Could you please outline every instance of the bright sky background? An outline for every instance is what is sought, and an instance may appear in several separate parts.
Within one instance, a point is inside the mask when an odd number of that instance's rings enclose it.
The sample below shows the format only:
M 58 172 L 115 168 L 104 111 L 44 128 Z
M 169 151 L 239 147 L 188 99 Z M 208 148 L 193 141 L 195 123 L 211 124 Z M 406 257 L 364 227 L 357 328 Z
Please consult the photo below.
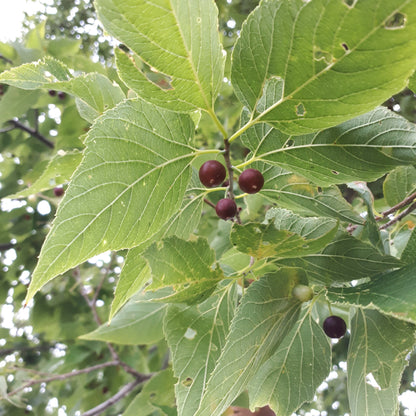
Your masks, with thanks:
M 37 10 L 43 9 L 37 1 L 27 0 L 0 0 L 0 41 L 5 42 L 16 39 L 20 35 L 22 22 L 24 18 L 24 12 L 26 11 L 30 15 L 34 14 Z

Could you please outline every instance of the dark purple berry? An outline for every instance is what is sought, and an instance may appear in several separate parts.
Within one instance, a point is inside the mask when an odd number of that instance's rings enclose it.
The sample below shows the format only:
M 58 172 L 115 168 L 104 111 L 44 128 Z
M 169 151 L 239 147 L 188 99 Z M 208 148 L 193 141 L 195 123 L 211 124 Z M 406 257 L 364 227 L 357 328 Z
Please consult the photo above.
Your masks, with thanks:
M 53 97 L 56 96 L 57 92 L 58 91 L 53 90 L 49 90 L 48 93 L 49 95 Z
M 58 93 L 58 98 L 62 100 L 66 98 L 66 93 L 61 91 L 59 92 Z
M 237 206 L 234 200 L 229 199 L 225 198 L 226 199 L 220 199 L 217 204 L 215 209 L 218 216 L 223 219 L 226 220 L 233 218 L 236 215 L 237 211 Z
M 243 171 L 239 177 L 238 181 L 240 189 L 244 192 L 249 194 L 253 194 L 259 192 L 262 188 L 264 184 L 264 178 L 261 172 L 255 169 L 248 169 Z
M 61 197 L 64 193 L 64 189 L 61 187 L 55 187 L 53 191 L 54 191 L 54 195 L 57 197 Z
M 224 180 L 226 176 L 226 170 L 224 166 L 219 162 L 215 160 L 209 160 L 202 165 L 199 170 L 199 176 L 201 183 L 207 187 L 214 187 L 220 185 Z
M 333 315 L 326 318 L 323 324 L 323 329 L 326 335 L 331 338 L 340 338 L 344 336 L 346 332 L 347 327 L 345 322 L 342 318 L 338 316 Z

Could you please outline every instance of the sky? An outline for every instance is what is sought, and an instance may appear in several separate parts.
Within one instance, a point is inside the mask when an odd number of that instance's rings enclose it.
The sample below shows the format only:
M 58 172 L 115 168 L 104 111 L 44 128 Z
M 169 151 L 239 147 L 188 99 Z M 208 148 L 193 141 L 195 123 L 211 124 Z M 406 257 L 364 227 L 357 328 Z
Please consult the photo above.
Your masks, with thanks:
M 0 0 L 0 42 L 7 42 L 16 39 L 21 33 L 22 22 L 24 18 L 24 10 L 30 15 L 34 14 L 36 11 L 42 9 L 38 1 L 26 0 Z

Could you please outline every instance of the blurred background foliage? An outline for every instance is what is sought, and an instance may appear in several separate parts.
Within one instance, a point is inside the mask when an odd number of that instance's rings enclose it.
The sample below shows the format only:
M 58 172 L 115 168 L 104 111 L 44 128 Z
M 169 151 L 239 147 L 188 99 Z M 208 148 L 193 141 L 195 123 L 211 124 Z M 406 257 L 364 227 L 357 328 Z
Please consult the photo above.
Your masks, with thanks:
M 46 286 L 28 307 L 22 308 L 25 292 L 42 244 L 61 198 L 54 188 L 61 186 L 65 190 L 67 179 L 58 177 L 43 190 L 21 200 L 2 200 L 0 216 L 0 300 L 2 304 L 0 334 L 0 397 L 12 391 L 25 380 L 50 374 L 60 374 L 113 360 L 111 351 L 105 343 L 80 340 L 76 338 L 96 328 L 98 322 L 106 322 L 118 274 L 124 259 L 122 253 L 108 253 L 82 265 Z M 83 137 L 89 129 L 88 123 L 79 116 L 73 98 L 58 91 L 26 91 L 2 85 L 0 89 L 0 199 L 18 192 L 35 182 L 52 158 L 60 152 L 83 150 Z M 102 73 L 119 83 L 114 67 L 114 48 L 119 46 L 106 36 L 97 20 L 92 0 L 43 0 L 44 11 L 26 17 L 21 39 L 8 44 L 0 43 L 0 72 L 47 55 L 57 58 L 78 71 Z M 75 415 L 99 404 L 113 395 L 132 378 L 117 365 L 97 371 L 47 383 L 36 384 L 0 402 L 0 415 Z M 241 106 L 232 91 L 229 81 L 231 51 L 245 17 L 258 5 L 258 0 L 217 0 L 222 41 L 228 57 L 226 77 L 216 110 L 225 127 L 230 130 L 238 124 Z M 345 368 L 348 336 L 333 346 L 333 371 L 317 392 L 316 401 L 303 407 L 297 414 L 331 416 L 348 414 Z M 138 371 L 158 371 L 166 366 L 167 348 L 164 342 L 151 347 L 118 345 L 114 346 L 120 358 Z M 384 105 L 416 123 L 416 99 L 412 91 L 406 90 L 388 100 Z M 200 234 L 208 237 L 220 251 L 229 242 L 223 241 L 225 222 L 219 222 L 208 211 L 204 214 L 209 218 L 201 225 Z M 201 147 L 219 147 L 223 144 L 220 135 L 210 121 L 203 116 L 198 129 L 196 139 Z M 416 358 L 413 354 L 403 375 L 401 392 L 415 390 L 414 374 Z M 103 414 L 109 415 L 121 414 L 131 398 L 119 402 Z M 383 198 L 382 179 L 370 185 L 376 198 Z M 243 159 L 246 150 L 236 143 L 233 149 L 235 160 Z M 351 201 L 355 196 L 345 190 L 345 196 Z M 401 408 L 401 415 L 413 414 Z M 237 406 L 245 405 L 243 396 Z M 160 410 L 152 414 L 167 414 Z M 95 301 L 93 311 L 89 303 Z

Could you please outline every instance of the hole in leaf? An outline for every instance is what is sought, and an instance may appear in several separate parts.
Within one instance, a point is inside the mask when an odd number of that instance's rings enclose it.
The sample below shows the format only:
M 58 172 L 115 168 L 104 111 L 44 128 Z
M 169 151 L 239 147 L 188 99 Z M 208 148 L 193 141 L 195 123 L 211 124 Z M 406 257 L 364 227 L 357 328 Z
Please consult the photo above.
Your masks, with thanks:
M 182 381 L 182 384 L 186 387 L 190 387 L 192 385 L 193 381 L 193 379 L 189 377 L 186 378 L 186 379 Z
M 288 139 L 285 144 L 284 147 L 292 147 L 294 144 L 294 140 L 292 139 Z
M 386 29 L 393 30 L 401 29 L 405 27 L 406 25 L 406 16 L 402 13 L 395 13 L 393 16 L 386 20 L 385 25 L 384 25 Z
M 332 170 L 331 173 L 333 173 L 335 175 L 339 175 L 339 172 L 338 172 L 334 170 Z
M 342 47 L 343 47 L 345 51 L 349 51 L 349 48 L 347 44 L 346 43 L 342 43 Z
M 195 330 L 191 328 L 187 328 L 186 333 L 185 331 L 184 337 L 189 340 L 193 340 L 195 337 L 197 333 L 197 331 L 195 331 Z
M 353 8 L 355 5 L 357 0 L 343 0 L 344 4 L 350 8 Z
M 382 390 L 381 389 L 380 385 L 379 385 L 371 372 L 366 375 L 366 383 L 370 385 L 376 389 L 378 390 Z
M 305 115 L 306 111 L 304 105 L 301 103 L 299 103 L 296 107 L 296 114 L 297 116 L 302 117 Z
M 130 53 L 130 49 L 125 45 L 121 43 L 122 44 L 119 44 L 118 48 L 119 46 L 119 50 L 120 49 L 126 53 Z

